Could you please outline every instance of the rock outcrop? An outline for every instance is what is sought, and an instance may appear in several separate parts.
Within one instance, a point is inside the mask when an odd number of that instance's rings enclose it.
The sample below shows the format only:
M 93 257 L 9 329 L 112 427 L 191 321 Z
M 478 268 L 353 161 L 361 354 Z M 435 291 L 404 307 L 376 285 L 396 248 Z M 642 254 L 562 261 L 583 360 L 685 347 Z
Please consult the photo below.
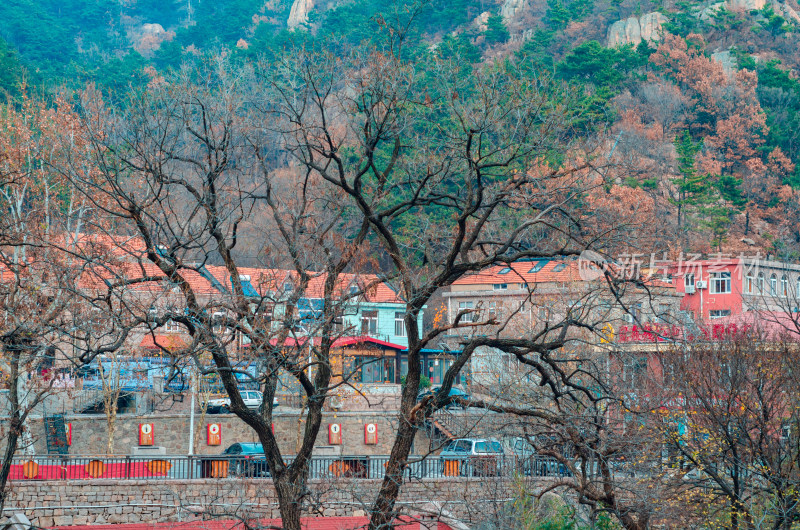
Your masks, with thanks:
M 658 12 L 652 12 L 638 17 L 632 17 L 615 22 L 609 27 L 607 35 L 607 46 L 614 47 L 630 44 L 637 45 L 643 40 L 650 41 L 655 41 L 660 39 L 663 24 L 668 21 L 667 17 Z
M 314 0 L 294 0 L 291 8 L 289 17 L 287 21 L 287 25 L 289 29 L 294 29 L 307 23 L 308 21 L 308 15 L 314 7 Z
M 504 1 L 500 9 L 500 14 L 504 21 L 507 21 L 513 18 L 519 13 L 521 12 L 525 5 L 526 0 L 504 0 Z
M 488 29 L 488 20 L 491 14 L 487 11 L 480 14 L 473 20 L 473 24 L 477 27 L 478 31 L 483 32 Z
M 134 49 L 146 57 L 152 56 L 153 52 L 159 49 L 161 43 L 165 41 L 171 41 L 175 35 L 175 31 L 166 31 L 161 24 L 155 23 L 147 23 L 129 32 L 133 45 Z
M 778 0 L 724 0 L 726 1 L 716 2 L 708 6 L 700 11 L 699 18 L 703 20 L 707 20 L 711 18 L 714 13 L 723 7 L 730 11 L 739 12 L 759 11 L 768 6 L 772 7 L 774 12 L 789 21 L 800 24 L 800 14 L 789 5 Z
M 732 54 L 730 50 L 725 50 L 712 53 L 710 58 L 721 64 L 723 71 L 728 78 L 732 77 L 735 72 L 737 63 L 735 58 Z

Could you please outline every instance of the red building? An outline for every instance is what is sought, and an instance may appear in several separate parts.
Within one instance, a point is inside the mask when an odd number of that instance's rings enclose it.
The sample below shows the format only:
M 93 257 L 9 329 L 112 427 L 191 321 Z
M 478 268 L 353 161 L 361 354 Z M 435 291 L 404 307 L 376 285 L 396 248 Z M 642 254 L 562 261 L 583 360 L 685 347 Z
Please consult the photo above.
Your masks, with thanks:
M 797 312 L 800 305 L 798 298 L 800 291 L 800 265 L 760 259 L 738 257 L 680 261 L 672 263 L 670 270 L 677 292 L 682 295 L 681 309 L 690 313 L 693 318 L 703 322 L 740 315 L 751 312 L 788 313 Z

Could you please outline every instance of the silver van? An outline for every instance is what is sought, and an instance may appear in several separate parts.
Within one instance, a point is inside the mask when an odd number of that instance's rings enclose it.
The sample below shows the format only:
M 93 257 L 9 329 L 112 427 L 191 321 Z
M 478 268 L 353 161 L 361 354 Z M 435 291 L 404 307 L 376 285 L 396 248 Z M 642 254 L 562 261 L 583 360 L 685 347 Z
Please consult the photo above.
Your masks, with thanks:
M 444 447 L 440 454 L 442 474 L 452 476 L 498 476 L 501 472 L 504 461 L 504 452 L 501 442 L 492 439 L 470 438 L 463 438 L 450 441 Z

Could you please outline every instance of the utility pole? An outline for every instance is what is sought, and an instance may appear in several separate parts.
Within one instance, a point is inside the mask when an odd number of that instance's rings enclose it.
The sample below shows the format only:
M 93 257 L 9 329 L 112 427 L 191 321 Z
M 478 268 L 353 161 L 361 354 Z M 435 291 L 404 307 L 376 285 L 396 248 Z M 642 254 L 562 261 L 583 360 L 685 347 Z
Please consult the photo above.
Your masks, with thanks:
M 195 398 L 197 389 L 196 387 L 197 381 L 195 367 L 192 365 L 191 371 L 190 394 L 190 413 L 189 444 L 188 455 L 194 455 L 195 421 Z

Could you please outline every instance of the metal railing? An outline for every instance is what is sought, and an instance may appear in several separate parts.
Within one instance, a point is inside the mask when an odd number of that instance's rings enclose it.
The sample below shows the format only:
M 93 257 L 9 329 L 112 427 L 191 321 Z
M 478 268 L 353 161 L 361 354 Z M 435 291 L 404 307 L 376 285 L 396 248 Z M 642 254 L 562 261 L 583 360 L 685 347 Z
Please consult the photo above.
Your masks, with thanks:
M 50 455 L 17 457 L 13 460 L 9 479 L 13 481 L 32 480 L 86 480 L 90 479 L 143 480 L 249 478 L 270 478 L 269 466 L 263 455 L 234 456 L 230 455 L 199 455 L 103 456 Z M 546 477 L 569 475 L 567 469 L 553 458 L 534 455 L 525 458 L 505 455 L 482 455 L 462 457 L 432 455 L 427 457 L 411 456 L 404 470 L 405 478 L 509 477 L 518 476 Z M 389 459 L 386 455 L 352 455 L 348 456 L 314 456 L 309 463 L 309 479 L 347 478 L 356 479 L 378 479 L 383 478 Z M 288 464 L 295 458 L 290 456 L 285 458 Z

